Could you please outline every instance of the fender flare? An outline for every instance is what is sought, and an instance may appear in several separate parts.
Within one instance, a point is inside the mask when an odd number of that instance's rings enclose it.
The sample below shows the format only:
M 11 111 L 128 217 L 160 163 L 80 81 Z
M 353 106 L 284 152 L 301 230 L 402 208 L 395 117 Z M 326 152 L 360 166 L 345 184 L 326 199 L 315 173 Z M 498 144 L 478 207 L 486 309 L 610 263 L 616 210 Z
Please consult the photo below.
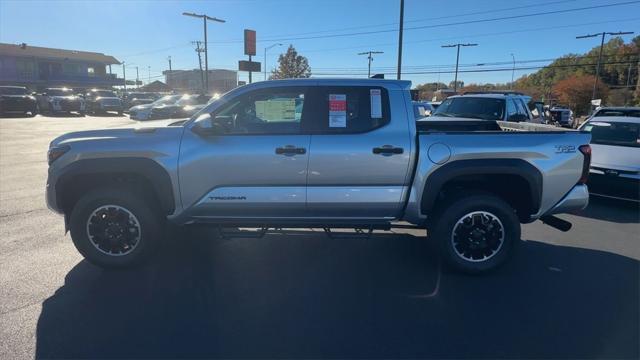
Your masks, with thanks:
M 141 176 L 150 182 L 163 210 L 166 214 L 171 214 L 175 209 L 175 201 L 171 179 L 167 171 L 159 164 L 155 161 L 149 158 L 127 157 L 119 157 L 117 158 L 107 158 L 85 159 L 76 161 L 63 168 L 56 184 L 56 197 L 62 200 L 61 193 L 66 184 L 76 176 L 89 175 L 128 174 L 133 174 Z
M 472 159 L 468 160 L 459 160 L 448 163 L 440 167 L 427 177 L 423 191 L 421 202 L 421 213 L 428 214 L 433 208 L 441 189 L 448 181 L 460 176 L 473 175 L 516 175 L 521 177 L 528 183 L 531 196 L 532 209 L 533 213 L 537 212 L 541 204 L 543 180 L 541 172 L 527 161 L 520 159 Z

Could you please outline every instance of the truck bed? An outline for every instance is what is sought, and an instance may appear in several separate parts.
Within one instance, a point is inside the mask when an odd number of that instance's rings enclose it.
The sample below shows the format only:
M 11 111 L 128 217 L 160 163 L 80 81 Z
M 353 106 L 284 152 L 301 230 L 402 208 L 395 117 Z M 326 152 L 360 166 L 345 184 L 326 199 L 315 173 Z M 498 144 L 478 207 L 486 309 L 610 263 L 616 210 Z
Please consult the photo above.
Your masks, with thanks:
M 435 132 L 499 132 L 505 131 L 514 132 L 534 132 L 538 133 L 551 132 L 555 133 L 562 132 L 575 132 L 575 130 L 557 127 L 552 125 L 529 123 L 521 122 L 523 123 L 501 121 L 479 120 L 467 120 L 437 121 L 423 120 L 416 122 L 417 131 L 420 133 Z

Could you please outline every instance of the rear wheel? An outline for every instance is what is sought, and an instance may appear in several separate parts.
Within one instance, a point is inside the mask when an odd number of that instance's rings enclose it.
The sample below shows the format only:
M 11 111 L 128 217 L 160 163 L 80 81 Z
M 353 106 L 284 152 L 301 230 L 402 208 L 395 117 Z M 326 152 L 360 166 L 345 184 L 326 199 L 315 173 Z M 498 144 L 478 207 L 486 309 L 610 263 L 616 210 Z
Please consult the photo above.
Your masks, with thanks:
M 504 263 L 512 252 L 514 246 L 519 242 L 521 230 L 519 220 L 514 211 L 506 202 L 497 196 L 479 193 L 451 200 L 436 219 L 434 229 L 434 236 L 439 243 L 442 255 L 447 264 L 455 270 L 468 273 L 479 273 L 493 269 Z
M 77 249 L 88 261 L 105 268 L 124 268 L 139 265 L 151 256 L 160 244 L 164 223 L 159 215 L 152 210 L 149 201 L 129 190 L 112 188 L 114 189 L 101 189 L 88 193 L 79 200 L 72 210 L 70 218 L 70 228 L 72 240 Z

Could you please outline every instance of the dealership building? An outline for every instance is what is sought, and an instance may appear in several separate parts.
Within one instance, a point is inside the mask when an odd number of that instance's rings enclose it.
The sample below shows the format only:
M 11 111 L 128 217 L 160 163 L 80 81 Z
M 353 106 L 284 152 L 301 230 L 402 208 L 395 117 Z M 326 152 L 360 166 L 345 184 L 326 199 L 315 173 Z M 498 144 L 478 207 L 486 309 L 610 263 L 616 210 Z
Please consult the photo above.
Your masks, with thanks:
M 94 88 L 108 88 L 115 86 L 124 85 L 124 79 L 119 78 L 110 71 L 111 65 L 117 65 L 121 63 L 112 56 L 94 52 L 37 47 L 26 44 L 12 44 L 0 43 L 0 85 L 15 85 L 26 86 L 33 90 L 39 90 L 49 87 Z

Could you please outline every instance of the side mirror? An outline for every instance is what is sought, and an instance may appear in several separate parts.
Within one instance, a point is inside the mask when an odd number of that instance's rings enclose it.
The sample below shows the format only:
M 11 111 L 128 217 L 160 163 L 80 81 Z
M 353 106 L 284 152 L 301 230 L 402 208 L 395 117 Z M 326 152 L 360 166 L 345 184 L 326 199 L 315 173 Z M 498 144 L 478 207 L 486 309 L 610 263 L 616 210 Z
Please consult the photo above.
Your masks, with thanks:
M 220 119 L 212 119 L 210 113 L 204 113 L 197 118 L 191 130 L 195 133 L 201 136 L 210 136 L 221 135 L 225 133 L 223 125 L 221 123 Z

